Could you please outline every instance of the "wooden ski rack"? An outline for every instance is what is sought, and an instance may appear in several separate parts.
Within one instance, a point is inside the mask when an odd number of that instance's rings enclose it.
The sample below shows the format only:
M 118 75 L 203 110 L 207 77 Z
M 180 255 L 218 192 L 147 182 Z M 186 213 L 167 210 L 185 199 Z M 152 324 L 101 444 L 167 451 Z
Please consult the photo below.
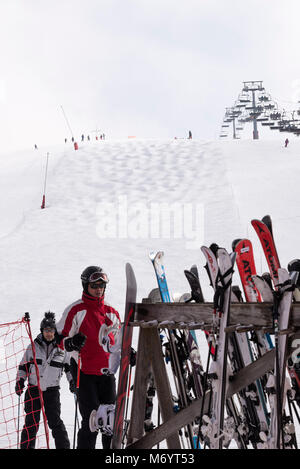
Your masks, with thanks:
M 178 431 L 185 426 L 193 422 L 200 413 L 202 398 L 194 400 L 190 405 L 175 414 L 173 410 L 172 393 L 161 346 L 160 329 L 200 329 L 209 331 L 212 325 L 213 309 L 213 303 L 152 303 L 146 298 L 143 302 L 135 304 L 135 317 L 130 326 L 139 328 L 139 335 L 136 368 L 130 424 L 127 437 L 127 449 L 149 449 L 166 439 L 168 449 L 180 449 L 181 447 Z M 227 333 L 261 330 L 265 333 L 273 333 L 272 312 L 273 303 L 230 303 L 230 323 L 226 329 Z M 274 368 L 275 350 L 272 349 L 252 363 L 230 377 L 227 389 L 227 398 L 231 397 L 249 385 Z M 144 435 L 144 421 L 147 387 L 147 379 L 149 372 L 153 373 L 156 385 L 158 401 L 163 423 L 153 430 Z M 300 337 L 300 302 L 292 303 L 290 314 L 290 323 L 289 328 L 281 333 L 288 335 L 286 361 L 293 351 L 292 344 L 293 340 Z M 209 390 L 205 399 L 205 408 L 209 400 Z

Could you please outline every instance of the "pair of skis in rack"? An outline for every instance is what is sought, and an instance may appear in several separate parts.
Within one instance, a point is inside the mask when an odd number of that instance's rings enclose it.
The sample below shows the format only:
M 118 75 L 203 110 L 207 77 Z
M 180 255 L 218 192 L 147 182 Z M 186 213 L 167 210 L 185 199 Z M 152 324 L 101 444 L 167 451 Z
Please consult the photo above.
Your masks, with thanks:
M 261 279 L 254 277 L 257 287 L 261 289 L 263 300 L 273 302 L 273 319 L 275 355 L 274 374 L 269 376 L 269 380 L 266 386 L 272 394 L 270 398 L 271 414 L 270 430 L 265 439 L 265 447 L 273 449 L 289 448 L 297 447 L 292 411 L 292 405 L 291 394 L 289 391 L 289 383 L 286 373 L 288 335 L 291 331 L 289 327 L 291 306 L 294 297 L 298 296 L 297 286 L 299 273 L 295 269 L 297 263 L 293 261 L 289 263 L 288 270 L 281 268 L 279 259 L 273 236 L 272 222 L 270 216 L 266 216 L 261 220 L 252 220 L 252 224 L 257 234 L 262 246 L 267 262 L 270 274 L 271 282 L 265 275 L 265 279 Z M 297 373 L 293 373 L 293 366 L 288 367 L 289 375 L 296 382 L 294 383 L 298 388 L 300 383 Z M 289 416 L 285 410 L 286 399 L 288 401 L 289 407 Z

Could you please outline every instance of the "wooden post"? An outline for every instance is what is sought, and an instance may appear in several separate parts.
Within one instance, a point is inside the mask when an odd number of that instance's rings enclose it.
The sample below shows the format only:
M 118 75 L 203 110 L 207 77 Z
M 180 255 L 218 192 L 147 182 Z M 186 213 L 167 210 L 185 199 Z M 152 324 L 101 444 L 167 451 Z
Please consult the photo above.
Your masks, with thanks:
M 149 374 L 151 371 L 151 364 L 149 352 L 150 343 L 149 342 L 149 329 L 140 329 L 137 354 L 137 358 L 133 391 L 132 405 L 130 423 L 128 431 L 127 444 L 129 444 L 143 437 L 144 431 L 144 420 L 146 405 L 147 382 Z
M 146 401 L 147 383 L 149 372 L 153 372 L 156 385 L 159 404 L 163 421 L 170 419 L 174 414 L 172 403 L 172 395 L 167 373 L 164 362 L 159 335 L 157 329 L 152 329 L 140 329 L 135 378 L 130 424 L 127 443 L 130 444 L 142 438 L 144 434 L 144 421 Z M 172 430 L 172 434 L 167 437 L 167 444 L 169 449 L 180 449 L 181 447 L 178 433 Z

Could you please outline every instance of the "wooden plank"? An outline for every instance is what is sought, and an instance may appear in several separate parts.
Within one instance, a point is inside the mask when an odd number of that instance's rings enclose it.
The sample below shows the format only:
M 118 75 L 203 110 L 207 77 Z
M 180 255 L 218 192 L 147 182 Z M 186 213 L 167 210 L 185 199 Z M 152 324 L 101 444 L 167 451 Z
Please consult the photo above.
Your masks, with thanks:
M 275 353 L 275 349 L 272 349 L 254 362 L 237 372 L 230 380 L 227 391 L 227 398 L 231 397 L 249 385 L 254 382 L 270 370 L 274 369 Z
M 193 401 L 187 408 L 183 409 L 177 413 L 172 416 L 169 420 L 147 434 L 142 438 L 129 446 L 126 447 L 126 449 L 149 449 L 151 448 L 168 437 L 172 432 L 177 431 L 181 428 L 194 421 L 197 416 L 199 416 L 201 408 L 202 402 L 202 397 L 200 399 Z M 204 414 L 208 412 L 210 390 L 206 394 L 204 409 Z
M 149 352 L 150 342 L 150 338 L 147 332 L 151 329 L 140 329 L 137 356 L 132 402 L 133 403 L 131 413 L 130 423 L 128 431 L 127 444 L 141 438 L 144 433 L 144 420 L 146 405 L 146 398 L 148 377 L 151 370 L 151 364 Z
M 168 421 L 174 414 L 172 399 L 172 394 L 167 372 L 162 351 L 159 333 L 156 329 L 148 329 L 147 333 L 149 336 L 149 344 L 150 346 L 149 351 L 151 355 L 150 359 L 155 381 L 159 406 L 163 422 Z M 173 430 L 167 437 L 167 443 L 168 449 L 179 449 L 181 448 L 179 436 L 178 432 Z
M 199 322 L 211 323 L 213 312 L 213 303 L 204 303 L 200 304 L 192 303 L 160 303 L 152 304 L 138 303 L 136 306 L 136 321 L 151 321 L 156 320 L 160 322 L 164 321 L 185 322 L 189 323 L 192 322 Z M 248 325 L 252 325 L 263 327 L 272 327 L 272 303 L 260 303 L 231 303 L 231 312 L 230 325 L 239 324 Z M 293 303 L 291 311 L 291 325 L 300 329 L 300 303 Z

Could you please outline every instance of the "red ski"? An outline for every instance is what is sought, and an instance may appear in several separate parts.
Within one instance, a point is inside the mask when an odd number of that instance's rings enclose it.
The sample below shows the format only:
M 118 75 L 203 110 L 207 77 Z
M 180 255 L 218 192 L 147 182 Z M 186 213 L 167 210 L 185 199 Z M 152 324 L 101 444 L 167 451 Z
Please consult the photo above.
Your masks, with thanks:
M 278 274 L 278 269 L 280 268 L 280 264 L 272 234 L 272 233 L 268 227 L 263 221 L 257 220 L 252 220 L 251 223 L 255 230 L 258 236 L 262 246 L 268 265 L 273 282 L 275 287 L 279 284 Z
M 252 275 L 256 275 L 256 271 L 252 244 L 250 240 L 246 239 L 242 239 L 235 245 L 234 250 L 237 254 L 236 261 L 244 291 L 245 297 L 247 302 L 262 302 L 261 296 L 254 282 L 253 283 Z
M 280 263 L 276 248 L 273 237 L 273 233 L 271 217 L 267 215 L 261 220 L 252 220 L 251 223 L 255 230 L 259 238 L 264 251 L 265 256 L 268 264 L 269 270 L 276 290 L 279 283 L 278 269 L 280 268 Z M 288 366 L 288 370 L 290 377 L 296 381 L 299 389 L 300 389 L 300 379 L 297 374 L 293 366 Z

